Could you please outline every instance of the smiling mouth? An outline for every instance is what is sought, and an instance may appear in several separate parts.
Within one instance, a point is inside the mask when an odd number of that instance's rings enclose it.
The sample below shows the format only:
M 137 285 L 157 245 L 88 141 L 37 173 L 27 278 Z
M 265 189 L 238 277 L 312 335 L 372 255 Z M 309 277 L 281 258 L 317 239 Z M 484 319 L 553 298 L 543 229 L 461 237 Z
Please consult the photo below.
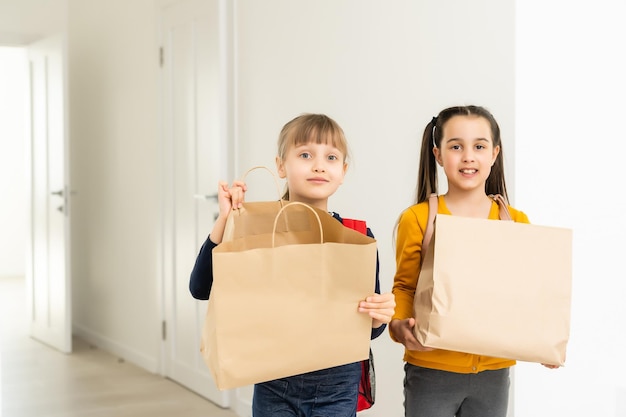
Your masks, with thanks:
M 462 173 L 465 174 L 474 174 L 478 171 L 475 169 L 463 169 L 459 171 Z
M 307 181 L 314 182 L 329 182 L 326 179 L 322 178 L 311 178 Z

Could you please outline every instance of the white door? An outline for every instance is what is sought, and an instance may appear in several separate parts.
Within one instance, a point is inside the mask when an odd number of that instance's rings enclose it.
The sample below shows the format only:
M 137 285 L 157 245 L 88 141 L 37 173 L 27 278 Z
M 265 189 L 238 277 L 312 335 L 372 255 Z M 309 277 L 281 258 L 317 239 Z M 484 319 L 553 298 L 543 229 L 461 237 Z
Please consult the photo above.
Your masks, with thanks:
M 218 179 L 227 178 L 229 153 L 227 143 L 229 120 L 228 77 L 226 73 L 226 55 L 222 13 L 225 2 L 214 0 L 184 0 L 171 2 L 161 8 L 162 30 L 162 81 L 164 101 L 164 149 L 166 178 L 164 178 L 164 310 L 165 346 L 164 371 L 165 375 L 223 407 L 229 407 L 229 393 L 218 391 L 200 353 L 200 336 L 208 302 L 193 299 L 188 289 L 189 277 L 199 250 L 211 229 L 218 210 L 217 202 L 210 196 L 216 192 Z
M 66 353 L 72 351 L 71 328 L 71 294 L 69 258 L 69 176 L 66 94 L 66 69 L 65 40 L 63 35 L 39 41 L 28 46 L 30 85 L 30 111 L 31 123 L 28 150 L 30 157 L 29 175 L 30 191 L 30 224 L 27 251 L 26 279 L 32 337 Z

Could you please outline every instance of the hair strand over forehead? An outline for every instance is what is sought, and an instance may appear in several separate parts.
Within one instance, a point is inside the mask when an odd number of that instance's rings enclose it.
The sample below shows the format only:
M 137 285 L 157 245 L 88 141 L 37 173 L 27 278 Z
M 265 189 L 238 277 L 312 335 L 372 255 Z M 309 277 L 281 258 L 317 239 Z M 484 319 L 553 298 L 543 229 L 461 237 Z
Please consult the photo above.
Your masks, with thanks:
M 328 143 L 338 149 L 344 154 L 344 162 L 348 156 L 348 150 L 347 141 L 344 133 L 340 126 L 331 118 L 323 114 L 318 114 L 304 113 L 285 124 L 281 131 L 278 140 L 278 155 L 283 161 L 287 151 L 291 146 L 299 146 L 308 143 L 317 143 L 315 144 Z

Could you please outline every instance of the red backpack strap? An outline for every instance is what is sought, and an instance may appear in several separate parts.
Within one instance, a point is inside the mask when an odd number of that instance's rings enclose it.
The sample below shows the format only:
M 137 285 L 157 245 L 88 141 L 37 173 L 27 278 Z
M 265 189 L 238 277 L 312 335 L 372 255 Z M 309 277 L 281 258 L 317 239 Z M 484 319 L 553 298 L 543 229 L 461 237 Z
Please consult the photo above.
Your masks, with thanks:
M 357 231 L 363 234 L 367 235 L 367 226 L 365 221 L 352 219 L 342 218 L 342 222 L 344 226 Z
M 357 400 L 357 412 L 371 408 L 375 401 L 375 373 L 372 352 L 370 348 L 369 359 L 361 360 L 361 365 L 362 369 Z M 367 226 L 365 221 L 352 219 L 343 218 L 342 222 L 345 227 L 355 230 L 363 234 L 367 235 Z

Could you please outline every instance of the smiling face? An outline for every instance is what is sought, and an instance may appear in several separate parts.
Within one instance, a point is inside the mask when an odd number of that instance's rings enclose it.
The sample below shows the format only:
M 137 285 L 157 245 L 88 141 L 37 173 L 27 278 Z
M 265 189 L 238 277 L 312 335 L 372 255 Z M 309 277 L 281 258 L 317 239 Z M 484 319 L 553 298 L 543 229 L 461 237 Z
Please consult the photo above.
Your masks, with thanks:
M 319 143 L 311 141 L 301 144 L 295 144 L 287 148 L 283 159 L 276 157 L 277 170 L 280 178 L 286 178 L 289 191 L 289 200 L 303 202 L 326 211 L 328 199 L 339 187 L 342 183 L 347 169 L 344 153 L 332 145 L 331 141 Z
M 485 183 L 491 172 L 491 168 L 494 163 L 499 152 L 499 146 L 494 146 L 489 122 L 483 117 L 471 115 L 467 116 L 462 115 L 450 118 L 443 127 L 443 136 L 438 147 L 433 149 L 436 160 L 443 168 L 447 178 L 449 192 L 462 191 L 479 191 L 484 193 Z

